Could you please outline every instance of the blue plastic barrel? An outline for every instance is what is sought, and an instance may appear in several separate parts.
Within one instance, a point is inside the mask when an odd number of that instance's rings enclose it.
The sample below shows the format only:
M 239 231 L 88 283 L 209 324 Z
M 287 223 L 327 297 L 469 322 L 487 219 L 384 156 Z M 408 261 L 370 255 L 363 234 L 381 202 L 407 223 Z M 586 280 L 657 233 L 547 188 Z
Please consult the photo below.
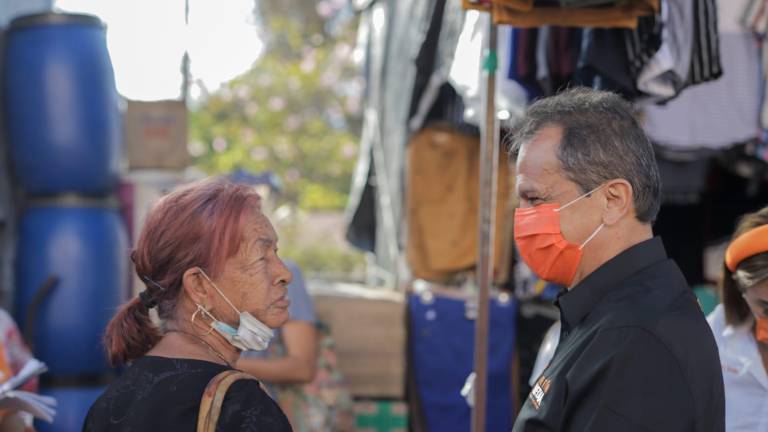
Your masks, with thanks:
M 53 14 L 49 13 L 18 18 L 12 21 L 7 36 L 3 67 L 4 109 L 14 171 L 22 187 L 29 193 L 35 195 L 49 195 L 67 192 L 98 194 L 109 192 L 116 184 L 121 153 L 122 139 L 121 117 L 112 66 L 107 49 L 104 26 L 98 18 L 86 15 Z
M 82 431 L 83 424 L 88 411 L 92 405 L 105 389 L 105 386 L 90 387 L 86 386 L 84 387 L 61 387 L 45 388 L 41 389 L 41 394 L 54 397 L 58 400 L 57 413 L 53 423 L 49 423 L 37 420 L 35 424 L 37 432 L 78 432 Z
M 23 215 L 19 225 L 16 279 L 16 315 L 24 333 L 29 337 L 35 355 L 47 364 L 53 376 L 77 376 L 89 374 L 103 374 L 109 370 L 102 342 L 105 327 L 128 293 L 128 242 L 123 223 L 117 209 L 108 207 L 69 207 L 42 206 L 29 208 Z

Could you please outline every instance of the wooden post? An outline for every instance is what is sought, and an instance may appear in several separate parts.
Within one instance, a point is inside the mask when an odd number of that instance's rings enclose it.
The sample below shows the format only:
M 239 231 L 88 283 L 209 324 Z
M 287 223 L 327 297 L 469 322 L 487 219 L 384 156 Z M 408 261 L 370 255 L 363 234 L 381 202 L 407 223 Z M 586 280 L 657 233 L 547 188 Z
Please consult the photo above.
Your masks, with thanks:
M 498 172 L 499 146 L 499 133 L 496 120 L 495 99 L 495 75 L 497 67 L 497 28 L 489 16 L 489 36 L 485 44 L 483 67 L 485 79 L 484 108 L 481 126 L 479 213 L 479 234 L 477 272 L 478 298 L 478 312 L 475 324 L 475 338 L 474 367 L 476 375 L 474 390 L 474 404 L 472 414 L 472 432 L 485 432 L 487 383 L 489 320 L 489 296 L 493 278 L 495 217 Z

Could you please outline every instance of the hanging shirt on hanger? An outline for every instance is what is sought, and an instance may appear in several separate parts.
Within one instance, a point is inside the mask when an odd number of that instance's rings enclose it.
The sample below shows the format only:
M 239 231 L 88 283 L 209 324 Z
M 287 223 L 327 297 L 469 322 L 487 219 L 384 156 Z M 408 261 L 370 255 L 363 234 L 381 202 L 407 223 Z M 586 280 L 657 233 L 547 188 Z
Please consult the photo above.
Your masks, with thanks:
M 453 1 L 440 0 L 435 3 L 432 19 L 426 32 L 424 40 L 415 60 L 417 71 L 414 87 L 409 118 L 409 129 L 414 132 L 422 128 L 436 102 L 440 96 L 442 87 L 447 82 L 450 67 L 453 61 L 460 33 L 462 29 L 465 14 L 460 5 Z
M 718 33 L 739 33 L 743 30 L 733 26 L 737 22 L 733 19 L 718 19 L 718 15 L 729 10 L 742 10 L 744 0 L 725 1 L 721 0 L 696 0 L 694 4 L 693 12 L 694 18 L 694 38 L 691 64 L 688 85 L 693 85 L 717 79 L 722 75 L 723 71 L 721 64 L 730 64 L 721 59 L 722 46 L 718 42 Z
M 482 109 L 483 69 L 484 60 L 483 49 L 483 39 L 489 37 L 487 32 L 489 16 L 475 11 L 468 11 L 466 15 L 463 28 L 457 44 L 453 62 L 450 67 L 449 82 L 461 98 L 466 106 L 464 119 L 467 123 L 478 125 L 480 121 Z M 509 120 L 514 120 L 522 115 L 528 101 L 527 93 L 520 85 L 509 78 L 509 70 L 510 58 L 515 56 L 510 47 L 510 42 L 512 29 L 507 26 L 499 26 L 498 31 L 498 38 L 497 55 L 499 67 L 496 71 L 496 104 L 497 110 L 506 110 L 509 114 Z
M 740 14 L 748 0 L 717 0 L 716 9 L 707 10 L 708 0 L 697 1 L 694 10 L 699 7 L 706 19 L 695 26 L 700 30 L 709 28 L 694 44 L 700 48 L 719 39 L 718 59 L 711 58 L 714 50 L 694 50 L 689 83 L 693 83 L 715 71 L 715 59 L 728 67 L 718 80 L 699 84 L 686 89 L 676 98 L 665 105 L 645 107 L 645 131 L 654 142 L 666 147 L 682 149 L 694 149 L 699 148 L 720 149 L 752 139 L 758 135 L 758 117 L 760 103 L 759 62 L 758 49 L 749 31 L 740 24 Z M 712 21 L 718 21 L 719 33 L 712 34 L 709 27 Z
M 691 64 L 691 56 L 693 48 L 693 33 L 694 27 L 693 0 L 669 0 L 662 2 L 661 17 L 662 26 L 661 45 L 656 53 L 645 65 L 639 73 L 637 84 L 638 89 L 654 98 L 667 99 L 674 97 L 682 90 L 688 80 Z
M 477 261 L 477 232 L 479 209 L 479 137 L 463 134 L 450 127 L 434 125 L 415 133 L 407 149 L 406 213 L 408 224 L 408 236 L 406 244 L 406 258 L 414 278 L 436 281 L 445 281 L 456 273 L 473 267 Z M 510 195 L 510 175 L 506 157 L 502 152 L 499 163 L 497 193 L 495 249 L 494 257 L 496 270 L 501 268 L 504 245 L 504 224 L 510 222 L 505 216 L 505 211 Z
M 638 20 L 638 28 L 634 30 L 628 29 L 624 31 L 624 36 L 629 64 L 630 72 L 634 77 L 639 76 L 640 72 L 651 59 L 658 51 L 661 46 L 662 40 L 662 31 L 664 26 L 660 18 L 659 14 L 653 16 L 641 17 Z

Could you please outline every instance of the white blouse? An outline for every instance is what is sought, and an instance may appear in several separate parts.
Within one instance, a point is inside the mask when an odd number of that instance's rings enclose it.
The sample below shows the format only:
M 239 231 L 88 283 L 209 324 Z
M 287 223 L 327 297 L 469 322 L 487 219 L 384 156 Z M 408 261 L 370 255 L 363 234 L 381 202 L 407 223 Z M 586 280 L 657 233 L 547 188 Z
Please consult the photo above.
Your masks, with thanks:
M 721 303 L 707 318 L 717 343 L 722 367 L 725 391 L 726 409 L 726 432 L 745 432 L 768 431 L 768 375 L 763 365 L 751 324 L 735 327 L 727 324 L 725 320 L 724 309 Z

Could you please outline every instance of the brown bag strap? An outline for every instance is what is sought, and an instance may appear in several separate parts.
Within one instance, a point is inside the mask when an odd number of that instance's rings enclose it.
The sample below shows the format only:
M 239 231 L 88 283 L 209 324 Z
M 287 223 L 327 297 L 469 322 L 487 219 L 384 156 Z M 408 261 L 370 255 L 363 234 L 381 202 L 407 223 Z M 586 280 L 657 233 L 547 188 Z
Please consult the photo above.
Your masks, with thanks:
M 253 376 L 247 374 L 236 370 L 228 370 L 218 374 L 210 380 L 202 396 L 198 417 L 197 432 L 215 432 L 216 426 L 224 399 L 229 388 L 236 381 L 245 379 L 256 380 Z

